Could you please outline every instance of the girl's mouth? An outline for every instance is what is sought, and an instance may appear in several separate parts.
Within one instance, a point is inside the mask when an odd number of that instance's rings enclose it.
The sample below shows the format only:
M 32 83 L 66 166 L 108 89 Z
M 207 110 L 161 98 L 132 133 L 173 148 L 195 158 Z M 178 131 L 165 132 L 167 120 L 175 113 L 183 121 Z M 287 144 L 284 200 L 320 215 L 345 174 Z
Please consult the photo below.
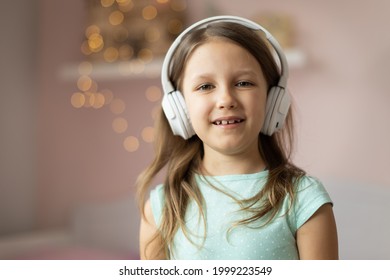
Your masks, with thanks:
M 240 123 L 244 121 L 243 119 L 226 119 L 222 120 L 217 120 L 212 123 L 215 125 L 226 125 Z

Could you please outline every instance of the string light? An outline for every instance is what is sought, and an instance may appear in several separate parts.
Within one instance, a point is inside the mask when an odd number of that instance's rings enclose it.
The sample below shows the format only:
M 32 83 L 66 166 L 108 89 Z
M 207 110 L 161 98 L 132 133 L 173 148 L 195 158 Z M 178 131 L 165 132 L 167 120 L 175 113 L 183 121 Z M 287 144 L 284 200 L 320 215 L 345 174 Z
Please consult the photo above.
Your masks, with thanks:
M 82 54 L 89 58 L 86 61 L 82 61 L 78 66 L 77 90 L 71 95 L 70 102 L 74 108 L 87 108 L 100 109 L 106 105 L 115 117 L 112 122 L 112 128 L 115 133 L 122 134 L 128 130 L 130 124 L 122 115 L 126 109 L 126 103 L 122 99 L 115 97 L 113 92 L 108 89 L 100 89 L 97 81 L 93 78 L 98 69 L 94 69 L 94 62 L 112 63 L 117 66 L 120 74 L 127 77 L 141 74 L 145 77 L 149 77 L 146 72 L 146 66 L 151 63 L 159 56 L 164 54 L 172 41 L 184 28 L 184 12 L 187 7 L 187 0 L 145 0 L 141 1 L 129 0 L 92 0 L 90 8 L 89 23 L 84 32 L 85 37 L 81 43 L 80 49 Z M 154 139 L 154 127 L 147 126 L 142 129 L 140 137 L 132 135 L 125 137 L 123 144 L 124 149 L 129 152 L 135 152 L 139 150 L 141 138 L 144 143 L 152 143 Z M 153 103 L 161 100 L 162 94 L 160 87 L 150 85 L 145 91 L 145 96 L 148 101 Z M 161 106 L 154 106 L 150 116 L 154 121 L 161 111 Z

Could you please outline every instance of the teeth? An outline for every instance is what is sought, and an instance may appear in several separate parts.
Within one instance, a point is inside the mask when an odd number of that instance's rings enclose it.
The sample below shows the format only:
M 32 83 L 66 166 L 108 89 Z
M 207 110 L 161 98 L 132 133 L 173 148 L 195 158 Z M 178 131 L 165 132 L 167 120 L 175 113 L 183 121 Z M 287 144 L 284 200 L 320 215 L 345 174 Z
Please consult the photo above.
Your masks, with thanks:
M 214 124 L 219 125 L 225 125 L 237 123 L 241 123 L 241 120 L 218 120 L 220 121 L 215 121 Z

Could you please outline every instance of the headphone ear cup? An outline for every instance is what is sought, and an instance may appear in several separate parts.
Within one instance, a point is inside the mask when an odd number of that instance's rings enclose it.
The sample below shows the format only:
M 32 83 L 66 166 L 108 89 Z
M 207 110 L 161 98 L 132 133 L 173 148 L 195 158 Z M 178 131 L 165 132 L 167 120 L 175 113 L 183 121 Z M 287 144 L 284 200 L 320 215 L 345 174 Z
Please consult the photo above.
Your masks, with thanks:
M 165 114 L 172 130 L 173 134 L 180 136 L 185 139 L 188 139 L 194 135 L 195 135 L 189 116 L 183 96 L 179 91 L 174 91 L 164 95 L 162 102 L 162 107 Z
M 266 110 L 266 114 L 263 126 L 261 131 L 263 134 L 271 136 L 274 133 L 282 128 L 284 124 L 291 102 L 291 98 L 289 93 L 285 89 L 281 87 L 275 86 L 270 89 L 267 97 Z

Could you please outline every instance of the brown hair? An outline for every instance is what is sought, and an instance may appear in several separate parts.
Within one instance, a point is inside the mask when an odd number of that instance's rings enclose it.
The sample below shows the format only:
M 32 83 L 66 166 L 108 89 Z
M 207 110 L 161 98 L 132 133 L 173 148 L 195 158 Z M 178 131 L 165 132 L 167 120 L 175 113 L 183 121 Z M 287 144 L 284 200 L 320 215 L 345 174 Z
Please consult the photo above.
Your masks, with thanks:
M 195 135 L 187 141 L 173 134 L 162 110 L 156 124 L 155 157 L 153 161 L 138 178 L 137 182 L 138 186 L 140 206 L 143 210 L 147 192 L 155 176 L 166 166 L 166 172 L 164 186 L 165 201 L 159 231 L 154 238 L 160 238 L 164 242 L 156 255 L 163 250 L 169 258 L 168 248 L 172 245 L 176 231 L 180 228 L 190 241 L 190 234 L 186 227 L 184 218 L 189 201 L 194 200 L 199 208 L 200 214 L 205 224 L 205 217 L 203 209 L 203 198 L 195 179 L 195 174 L 200 172 L 200 164 L 204 155 L 202 141 Z M 268 223 L 275 216 L 283 199 L 288 194 L 293 199 L 295 182 L 304 175 L 304 171 L 292 164 L 290 160 L 293 142 L 293 129 L 292 118 L 290 109 L 283 129 L 271 136 L 260 133 L 258 144 L 260 153 L 269 171 L 269 175 L 264 188 L 252 198 L 244 200 L 235 200 L 240 204 L 242 211 L 249 211 L 251 214 L 249 218 L 237 222 L 236 225 L 247 225 L 261 218 L 266 216 Z M 180 90 L 182 77 L 187 60 L 193 51 L 199 46 L 216 37 L 226 39 L 239 45 L 250 52 L 259 63 L 263 72 L 268 88 L 277 85 L 279 78 L 279 71 L 265 40 L 255 32 L 240 24 L 225 22 L 220 22 L 209 25 L 205 28 L 195 30 L 187 34 L 175 52 L 172 61 L 170 79 L 175 87 Z

